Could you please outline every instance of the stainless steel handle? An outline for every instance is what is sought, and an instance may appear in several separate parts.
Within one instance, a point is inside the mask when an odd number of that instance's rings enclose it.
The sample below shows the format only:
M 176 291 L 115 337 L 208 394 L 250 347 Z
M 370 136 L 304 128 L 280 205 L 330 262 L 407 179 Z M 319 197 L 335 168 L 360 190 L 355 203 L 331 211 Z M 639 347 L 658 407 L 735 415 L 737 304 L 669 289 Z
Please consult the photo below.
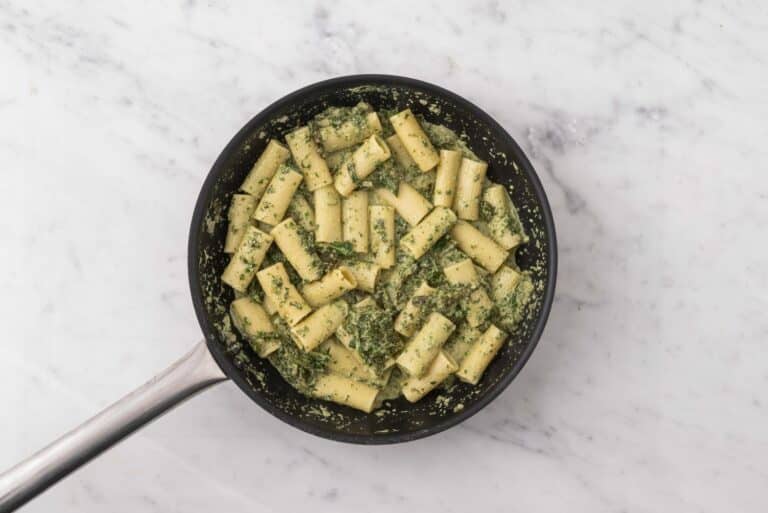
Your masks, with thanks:
M 227 379 L 210 354 L 204 342 L 200 342 L 185 356 L 145 384 L 21 463 L 0 475 L 0 513 L 13 511 L 71 472 L 136 430 L 196 393 L 214 384 Z

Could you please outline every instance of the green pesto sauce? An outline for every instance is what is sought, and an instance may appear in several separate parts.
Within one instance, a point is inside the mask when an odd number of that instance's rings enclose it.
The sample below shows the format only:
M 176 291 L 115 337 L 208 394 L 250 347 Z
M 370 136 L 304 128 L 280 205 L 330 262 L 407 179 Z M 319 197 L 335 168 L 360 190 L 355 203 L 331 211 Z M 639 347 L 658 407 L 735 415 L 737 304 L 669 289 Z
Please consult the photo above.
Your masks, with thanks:
M 529 273 L 524 273 L 520 281 L 514 291 L 508 296 L 496 304 L 494 311 L 491 315 L 493 322 L 504 329 L 510 332 L 514 330 L 523 318 L 529 314 L 529 309 L 531 305 L 531 298 L 535 288 Z
M 523 240 L 528 239 L 524 229 L 517 210 L 512 202 L 508 202 L 508 209 L 504 212 L 498 212 L 496 208 L 481 198 L 480 201 L 480 217 L 482 221 L 488 223 L 495 219 L 501 219 L 504 224 L 509 228 L 512 233 L 520 235 Z

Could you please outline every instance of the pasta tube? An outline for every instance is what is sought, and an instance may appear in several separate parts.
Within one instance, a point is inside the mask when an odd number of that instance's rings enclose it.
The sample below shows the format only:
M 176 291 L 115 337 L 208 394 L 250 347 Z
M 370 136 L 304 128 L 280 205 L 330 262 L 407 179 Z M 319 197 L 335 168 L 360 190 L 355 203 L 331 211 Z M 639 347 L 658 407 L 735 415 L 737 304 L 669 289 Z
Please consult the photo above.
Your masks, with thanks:
M 423 308 L 422 304 L 427 297 L 433 294 L 436 290 L 423 281 L 416 289 L 404 308 L 400 311 L 394 322 L 394 330 L 404 336 L 409 337 L 413 335 L 416 330 L 421 319 L 421 315 Z
M 485 235 L 468 222 L 459 220 L 453 227 L 451 231 L 451 236 L 456 242 L 459 249 L 465 253 L 477 263 L 490 272 L 495 272 L 504 262 L 508 258 L 509 253 L 490 238 Z
M 513 293 L 517 285 L 521 278 L 521 274 L 506 265 L 502 265 L 493 275 L 491 279 L 491 291 L 495 301 L 501 301 Z
M 413 185 L 406 182 L 400 182 L 398 188 L 398 195 L 393 194 L 391 191 L 385 188 L 379 188 L 374 191 L 373 199 L 373 203 L 387 205 L 395 208 L 398 214 L 402 218 L 413 227 L 432 210 L 432 205 Z M 418 176 L 431 176 L 428 174 L 421 174 Z
M 327 122 L 318 128 L 318 133 L 323 149 L 327 152 L 332 152 L 340 150 L 356 145 L 371 135 L 380 133 L 382 129 L 381 123 L 376 112 L 370 112 L 365 114 L 356 116 L 352 115 L 346 120 L 340 124 L 336 125 Z
M 476 385 L 487 367 L 502 346 L 506 338 L 506 334 L 495 326 L 491 325 L 473 344 L 461 364 L 457 372 L 457 376 L 460 380 L 471 384 Z
M 343 265 L 326 274 L 319 280 L 305 285 L 301 291 L 303 296 L 311 307 L 315 308 L 327 304 L 340 297 L 347 292 L 357 287 L 357 282 L 351 270 Z
M 373 410 L 378 393 L 378 389 L 369 385 L 361 383 L 349 378 L 335 374 L 327 374 L 319 377 L 315 383 L 312 395 L 317 398 L 333 402 L 347 406 L 369 413 Z
M 418 167 L 398 136 L 397 134 L 394 134 L 385 140 L 386 141 L 395 159 L 402 168 L 406 170 L 412 167 Z
M 360 190 L 351 193 L 348 197 L 343 199 L 342 204 L 342 214 L 343 240 L 351 243 L 355 252 L 360 253 L 367 253 L 369 245 L 368 192 L 364 190 Z
M 286 141 L 295 162 L 303 174 L 306 183 L 307 189 L 311 192 L 319 188 L 331 184 L 333 180 L 326 162 L 320 154 L 316 144 L 312 138 L 308 127 L 304 126 L 286 135 Z
M 288 160 L 290 153 L 282 144 L 273 139 L 267 145 L 239 189 L 259 200 L 266 189 L 270 181 L 280 166 Z
M 341 216 L 341 197 L 331 184 L 314 190 L 315 218 L 316 229 L 315 232 L 315 238 L 316 242 L 336 242 L 341 241 L 342 237 Z
M 398 113 L 389 118 L 395 131 L 400 140 L 421 171 L 428 171 L 434 168 L 439 162 L 439 156 L 434 147 L 410 109 L 406 109 Z
M 414 258 L 419 260 L 441 237 L 447 233 L 456 221 L 456 215 L 450 209 L 443 207 L 436 207 L 417 225 L 408 232 L 400 241 L 401 248 Z
M 458 365 L 446 352 L 440 351 L 434 359 L 423 377 L 409 377 L 403 385 L 402 392 L 404 396 L 409 402 L 414 403 L 418 401 L 444 381 L 448 376 L 458 370 Z
M 302 180 L 302 175 L 291 168 L 291 167 L 284 164 L 275 174 L 270 182 L 253 214 L 253 218 L 264 223 L 271 225 L 275 225 L 282 220 L 286 212 L 294 194 Z
M 475 161 L 465 158 L 461 162 L 458 174 L 454 203 L 454 208 L 459 219 L 470 220 L 479 220 L 479 212 L 480 198 L 487 170 L 487 163 Z
M 517 233 L 512 227 L 511 221 L 516 218 L 516 213 L 512 212 L 510 206 L 511 202 L 505 188 L 501 185 L 496 184 L 488 187 L 483 194 L 483 198 L 493 209 L 494 213 L 487 223 L 492 238 L 501 246 L 505 249 L 509 250 L 519 245 L 523 239 L 520 233 Z
M 374 260 L 380 267 L 386 269 L 392 267 L 395 262 L 396 253 L 395 240 L 395 211 L 391 206 L 369 206 L 370 238 L 370 245 Z
M 310 351 L 314 349 L 331 336 L 342 323 L 348 312 L 348 304 L 342 300 L 338 300 L 334 302 L 321 307 L 291 328 L 291 336 L 297 343 L 301 347 L 306 351 Z
M 400 182 L 395 207 L 398 213 L 409 225 L 414 226 L 420 222 L 432 209 L 432 204 L 413 187 L 409 184 L 405 182 Z
M 244 235 L 240 243 L 224 271 L 222 275 L 222 281 L 230 286 L 235 290 L 244 293 L 256 274 L 273 240 L 272 236 L 263 232 L 255 227 L 249 226 L 246 230 Z
M 327 368 L 329 372 L 353 379 L 356 381 L 376 385 L 382 384 L 382 377 L 376 376 L 375 372 L 369 367 L 362 363 L 358 355 L 355 351 L 349 349 L 333 337 L 331 337 L 321 346 L 321 350 L 326 350 L 330 357 Z
M 359 183 L 373 172 L 377 166 L 390 158 L 391 154 L 389 149 L 383 139 L 376 134 L 367 139 L 341 165 L 334 181 L 334 185 L 336 189 L 341 195 L 346 197 L 357 187 Z
M 473 287 L 477 285 L 479 278 L 477 272 L 471 259 L 467 258 L 463 260 L 447 266 L 442 269 L 449 283 L 459 285 L 467 285 Z
M 263 307 L 250 297 L 243 297 L 232 302 L 230 306 L 230 315 L 234 325 L 237 329 L 250 343 L 259 356 L 263 358 L 267 356 L 280 347 L 280 342 L 276 335 L 274 328 L 268 314 Z
M 257 273 L 257 278 L 261 287 L 271 303 L 277 308 L 278 313 L 290 326 L 294 326 L 310 313 L 312 310 L 290 281 L 286 271 L 282 263 L 277 263 L 262 270 Z
M 262 302 L 262 305 L 265 310 L 270 316 L 274 315 L 278 315 L 277 305 L 273 301 L 270 295 L 265 294 L 264 298 Z
M 460 325 L 456 331 L 443 347 L 443 350 L 448 354 L 460 365 L 463 361 L 473 344 L 483 333 L 477 328 L 472 326 L 465 322 Z
M 277 246 L 291 265 L 301 277 L 304 281 L 314 281 L 319 279 L 322 275 L 323 267 L 322 262 L 314 250 L 308 244 L 305 237 L 303 237 L 299 227 L 292 218 L 287 218 L 272 229 L 271 234 L 274 239 Z
M 242 239 L 246 229 L 250 224 L 250 218 L 256 206 L 256 198 L 247 194 L 234 194 L 228 212 L 228 229 L 225 242 L 224 253 L 233 253 L 236 249 Z
M 374 292 L 376 283 L 381 267 L 377 264 L 369 262 L 361 261 L 350 264 L 347 264 L 347 268 L 349 269 L 357 283 L 357 289 L 370 293 Z
M 301 194 L 295 194 L 288 207 L 287 214 L 292 218 L 307 232 L 315 232 L 315 222 L 313 209 L 307 200 Z
M 420 377 L 425 374 L 433 360 L 455 328 L 454 324 L 448 319 L 437 312 L 432 312 L 424 325 L 408 343 L 402 353 L 397 357 L 396 362 L 409 376 Z
M 436 206 L 453 207 L 459 168 L 462 160 L 462 156 L 461 152 L 453 150 L 440 150 L 440 161 L 437 168 L 433 197 L 433 202 Z
M 465 285 L 475 288 L 470 293 L 466 307 L 467 309 L 467 322 L 474 327 L 481 325 L 489 316 L 493 307 L 493 303 L 484 289 L 479 286 L 479 278 L 475 269 L 474 265 L 470 259 L 466 259 L 462 261 L 444 268 L 444 273 L 449 283 L 459 285 Z

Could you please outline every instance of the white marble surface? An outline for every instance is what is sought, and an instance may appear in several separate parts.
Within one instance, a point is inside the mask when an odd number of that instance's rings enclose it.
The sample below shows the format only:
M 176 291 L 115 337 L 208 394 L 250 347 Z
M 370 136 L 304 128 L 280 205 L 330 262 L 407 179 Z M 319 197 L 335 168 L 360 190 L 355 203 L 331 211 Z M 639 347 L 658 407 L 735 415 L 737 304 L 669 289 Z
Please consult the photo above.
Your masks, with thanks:
M 185 245 L 192 207 L 204 175 L 230 136 L 269 102 L 301 86 L 336 75 L 369 72 L 409 75 L 445 86 L 485 107 L 522 143 L 543 178 L 556 217 L 561 255 L 557 297 L 545 335 L 522 375 L 491 406 L 461 426 L 427 440 L 395 447 L 357 447 L 317 439 L 287 427 L 257 408 L 232 384 L 221 385 L 179 408 L 53 488 L 26 508 L 30 512 L 170 512 L 419 511 L 762 512 L 768 505 L 768 243 L 768 176 L 766 143 L 768 111 L 768 13 L 765 2 L 551 2 L 303 2 L 102 2 L 1 0 L 0 5 L 0 313 L 0 467 L 7 467 L 145 380 L 181 354 L 200 337 L 187 291 Z

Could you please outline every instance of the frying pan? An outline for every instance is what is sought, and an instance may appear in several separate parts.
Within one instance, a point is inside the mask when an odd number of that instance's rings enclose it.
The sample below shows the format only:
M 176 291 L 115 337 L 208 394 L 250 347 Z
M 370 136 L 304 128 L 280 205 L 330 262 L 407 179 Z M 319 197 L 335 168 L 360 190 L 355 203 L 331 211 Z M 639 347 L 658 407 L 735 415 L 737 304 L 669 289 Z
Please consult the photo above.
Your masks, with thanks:
M 249 121 L 233 138 L 215 162 L 202 187 L 192 218 L 188 249 L 189 280 L 195 311 L 205 337 L 185 356 L 149 382 L 0 476 L 0 512 L 13 510 L 129 434 L 196 393 L 216 383 L 231 379 L 256 403 L 280 420 L 309 433 L 337 441 L 362 444 L 384 444 L 411 441 L 442 431 L 474 415 L 504 390 L 524 366 L 541 336 L 553 300 L 557 265 L 555 230 L 546 195 L 530 162 L 509 134 L 485 112 L 463 98 L 434 85 L 404 77 L 381 75 L 358 75 L 337 78 L 313 84 L 280 99 Z M 474 388 L 460 382 L 449 389 L 434 392 L 415 405 L 401 399 L 387 402 L 378 414 L 367 414 L 341 406 L 303 397 L 287 384 L 270 364 L 258 358 L 228 322 L 228 306 L 233 297 L 231 291 L 218 280 L 229 258 L 222 250 L 226 231 L 226 212 L 230 199 L 271 137 L 281 137 L 289 130 L 306 122 L 330 105 L 352 105 L 364 100 L 378 110 L 410 108 L 430 122 L 444 124 L 462 136 L 479 157 L 489 162 L 489 178 L 508 187 L 531 241 L 516 253 L 521 268 L 531 270 L 536 286 L 530 311 Z

